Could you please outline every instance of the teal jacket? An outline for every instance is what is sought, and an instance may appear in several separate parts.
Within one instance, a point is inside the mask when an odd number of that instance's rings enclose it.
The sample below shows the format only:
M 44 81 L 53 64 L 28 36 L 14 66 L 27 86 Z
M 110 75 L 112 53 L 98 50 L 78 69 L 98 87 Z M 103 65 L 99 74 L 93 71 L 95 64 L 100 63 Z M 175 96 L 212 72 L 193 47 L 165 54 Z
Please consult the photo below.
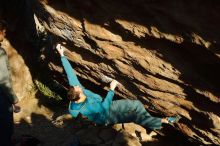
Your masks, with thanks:
M 107 116 L 108 116 L 111 103 L 114 95 L 114 91 L 113 90 L 109 90 L 105 99 L 103 100 L 101 96 L 92 92 L 91 91 L 84 88 L 80 83 L 76 75 L 69 62 L 65 56 L 62 56 L 61 59 L 62 64 L 67 75 L 68 81 L 70 86 L 80 86 L 83 90 L 83 91 L 87 98 L 86 99 L 83 103 L 78 104 L 74 102 L 70 102 L 69 106 L 69 110 L 70 114 L 74 117 L 77 117 L 79 113 L 88 118 L 89 120 L 94 122 L 98 124 L 105 124 Z

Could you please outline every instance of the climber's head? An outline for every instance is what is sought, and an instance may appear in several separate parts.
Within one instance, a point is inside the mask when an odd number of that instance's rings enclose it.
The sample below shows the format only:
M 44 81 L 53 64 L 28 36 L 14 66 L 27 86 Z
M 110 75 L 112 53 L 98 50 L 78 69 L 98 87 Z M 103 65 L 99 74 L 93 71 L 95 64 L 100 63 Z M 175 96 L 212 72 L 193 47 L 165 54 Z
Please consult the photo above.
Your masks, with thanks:
M 6 33 L 7 23 L 5 21 L 1 20 L 0 21 L 0 41 L 1 43 L 4 39 L 6 35 Z
M 80 98 L 84 96 L 84 94 L 82 88 L 79 86 L 70 86 L 69 90 L 67 94 L 69 100 L 72 101 L 76 101 L 80 99 Z

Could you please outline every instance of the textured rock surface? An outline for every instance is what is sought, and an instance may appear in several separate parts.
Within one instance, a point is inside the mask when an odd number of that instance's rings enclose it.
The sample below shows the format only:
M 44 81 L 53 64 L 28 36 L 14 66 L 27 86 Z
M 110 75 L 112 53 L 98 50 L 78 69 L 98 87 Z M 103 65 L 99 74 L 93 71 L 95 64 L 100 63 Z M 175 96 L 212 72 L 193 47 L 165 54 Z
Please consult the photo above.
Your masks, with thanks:
M 60 37 L 67 41 L 67 49 L 66 53 L 80 77 L 88 81 L 97 85 L 101 84 L 101 75 L 104 74 L 110 77 L 115 78 L 123 85 L 117 89 L 117 94 L 124 98 L 140 99 L 147 106 L 149 110 L 162 115 L 173 115 L 178 114 L 183 117 L 179 124 L 175 127 L 196 141 L 206 144 L 215 144 L 220 145 L 220 131 L 219 127 L 220 117 L 219 104 L 220 106 L 220 91 L 218 88 L 220 85 L 220 52 L 219 54 L 220 30 L 218 29 L 220 22 L 220 17 L 218 12 L 220 5 L 219 1 L 205 1 L 200 0 L 190 1 L 178 1 L 170 0 L 166 1 L 158 0 L 152 0 L 110 1 L 87 0 L 83 1 L 76 0 L 72 1 L 68 0 L 63 1 L 59 0 L 51 1 L 25 1 L 27 6 L 34 2 L 28 18 L 35 22 L 38 34 L 47 31 L 51 35 Z M 52 71 L 62 71 L 51 57 L 51 51 L 44 51 L 44 60 L 50 60 L 49 67 Z M 30 34 L 29 26 L 25 31 Z
M 218 86 L 220 81 L 218 76 L 220 63 L 218 50 L 219 34 L 220 34 L 216 22 L 219 22 L 219 17 L 217 13 L 217 8 L 219 8 L 219 3 L 204 3 L 200 1 L 188 2 L 190 1 L 181 1 L 177 2 L 171 1 L 132 1 L 128 2 L 118 1 L 86 1 L 82 2 L 65 0 L 62 4 L 60 1 L 43 3 L 36 8 L 35 12 L 43 27 L 50 32 L 63 38 L 69 43 L 75 45 L 67 47 L 67 55 L 74 63 L 78 75 L 96 84 L 100 85 L 100 74 L 104 74 L 108 76 L 119 80 L 123 86 L 119 88 L 117 94 L 125 98 L 137 98 L 141 100 L 146 104 L 150 102 L 154 108 L 153 110 L 164 115 L 171 115 L 178 114 L 183 117 L 182 121 L 176 127 L 190 137 L 205 144 L 214 143 L 220 145 L 219 136 L 220 132 L 218 126 L 220 113 L 219 108 L 220 103 Z M 39 7 L 43 7 L 44 11 L 40 11 Z

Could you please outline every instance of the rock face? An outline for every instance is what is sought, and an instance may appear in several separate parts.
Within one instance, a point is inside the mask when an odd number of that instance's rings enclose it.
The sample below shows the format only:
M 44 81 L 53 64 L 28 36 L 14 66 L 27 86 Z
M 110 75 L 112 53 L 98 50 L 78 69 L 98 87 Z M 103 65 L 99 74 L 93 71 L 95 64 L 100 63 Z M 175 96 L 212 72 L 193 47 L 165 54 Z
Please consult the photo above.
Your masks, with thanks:
M 116 79 L 123 85 L 117 89 L 117 94 L 123 98 L 138 99 L 144 103 L 148 109 L 162 116 L 176 115 L 177 114 L 182 116 L 182 120 L 175 127 L 183 133 L 194 140 L 206 144 L 213 144 L 220 145 L 220 91 L 218 88 L 220 85 L 220 53 L 219 49 L 220 35 L 220 31 L 218 27 L 220 23 L 220 17 L 218 12 L 220 5 L 219 1 L 206 1 L 198 0 L 192 1 L 186 0 L 178 1 L 170 0 L 166 1 L 158 0 L 135 0 L 125 1 L 121 0 L 115 1 L 108 0 L 104 1 L 94 0 L 88 0 L 82 1 L 76 0 L 72 1 L 68 0 L 63 1 L 59 0 L 51 1 L 24 1 L 31 6 L 32 13 L 28 18 L 35 22 L 35 28 L 32 28 L 39 34 L 46 33 L 51 36 L 58 36 L 67 42 L 66 54 L 71 61 L 78 75 L 89 82 L 97 85 L 101 85 L 101 77 L 103 74 Z M 50 69 L 58 71 L 57 64 L 52 61 L 49 64 Z M 51 51 L 43 56 L 49 60 Z

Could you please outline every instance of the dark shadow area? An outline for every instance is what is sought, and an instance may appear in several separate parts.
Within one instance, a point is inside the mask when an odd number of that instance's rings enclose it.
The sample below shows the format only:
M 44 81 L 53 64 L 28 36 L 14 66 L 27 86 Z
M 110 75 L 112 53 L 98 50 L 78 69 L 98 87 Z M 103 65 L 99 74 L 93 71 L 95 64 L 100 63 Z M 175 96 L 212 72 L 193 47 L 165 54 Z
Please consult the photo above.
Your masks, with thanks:
M 189 96 L 187 96 L 189 100 L 193 102 L 194 106 L 195 106 L 203 111 L 212 112 L 217 115 L 220 116 L 219 105 L 220 104 L 212 101 L 211 102 L 209 98 L 204 95 L 197 93 L 194 89 L 190 88 L 184 88 L 185 93 L 188 95 Z
M 168 125 L 164 125 L 163 129 L 160 131 L 158 132 L 167 136 L 163 136 L 159 135 L 157 136 L 159 140 L 160 141 L 149 142 L 145 142 L 141 144 L 144 146 L 161 146 L 165 144 L 172 146 L 199 146 L 197 145 L 203 146 L 203 144 L 197 142 L 192 139 L 189 138 L 179 131 L 178 130 L 174 130 L 172 126 Z
M 112 1 L 108 0 L 104 2 L 96 0 L 89 0 L 85 1 L 75 0 L 74 1 L 68 0 L 62 3 L 60 0 L 53 1 L 51 0 L 47 0 L 48 4 L 57 10 L 64 12 L 77 19 L 81 21 L 85 19 L 90 22 L 96 24 L 103 26 L 106 23 L 111 23 L 118 19 L 136 23 L 145 26 L 150 29 L 151 26 L 154 26 L 158 28 L 163 32 L 175 35 L 175 34 L 184 36 L 187 41 L 191 39 L 189 35 L 193 32 L 199 35 L 204 39 L 212 42 L 217 39 L 219 42 L 219 33 L 218 26 L 220 18 L 218 13 L 217 13 L 220 6 L 220 2 L 218 0 L 210 1 L 205 2 L 201 0 L 192 1 L 188 0 L 184 1 L 180 1 L 168 0 L 169 1 L 157 0 L 152 1 L 150 0 L 138 0 L 124 1 L 126 0 Z
M 188 128 L 195 130 L 197 135 L 192 136 L 195 138 L 195 139 L 201 137 L 203 137 L 205 141 L 207 141 L 211 143 L 212 143 L 212 140 L 208 137 L 204 137 L 204 134 L 200 131 L 199 131 L 195 128 L 199 128 L 204 130 L 204 131 L 212 133 L 213 135 L 217 134 L 211 130 L 210 131 L 210 127 L 213 127 L 213 124 L 211 120 L 203 113 L 199 113 L 195 111 L 189 111 L 189 112 L 191 116 L 192 118 L 193 116 L 192 120 L 189 121 L 188 119 L 184 118 L 181 119 L 182 122 L 188 125 Z M 197 120 L 198 119 L 200 120 Z M 204 122 L 201 122 L 202 121 Z
M 31 118 L 31 123 L 28 122 L 24 119 L 19 122 L 21 123 L 15 124 L 15 130 L 14 139 L 18 141 L 21 141 L 20 137 L 24 135 L 29 135 L 34 137 L 38 140 L 39 140 L 40 145 L 50 146 L 54 145 L 65 146 L 69 146 L 75 142 L 76 145 L 77 141 L 81 143 L 81 144 L 76 146 L 95 146 L 101 143 L 99 142 L 101 141 L 96 140 L 96 144 L 94 139 L 94 143 L 88 144 L 83 143 L 83 141 L 89 140 L 88 137 L 83 138 L 83 135 L 80 135 L 80 131 L 84 133 L 84 136 L 85 134 L 90 132 L 91 128 L 91 124 L 90 122 L 82 121 L 82 119 L 79 119 L 66 121 L 65 120 L 63 125 L 54 125 L 51 120 L 47 120 L 49 119 L 43 115 L 33 113 L 30 118 Z M 103 129 L 105 127 L 93 127 L 93 131 L 99 131 Z M 27 146 L 35 146 L 32 144 L 28 145 L 24 145 Z M 117 132 L 113 130 L 112 130 L 112 132 Z

